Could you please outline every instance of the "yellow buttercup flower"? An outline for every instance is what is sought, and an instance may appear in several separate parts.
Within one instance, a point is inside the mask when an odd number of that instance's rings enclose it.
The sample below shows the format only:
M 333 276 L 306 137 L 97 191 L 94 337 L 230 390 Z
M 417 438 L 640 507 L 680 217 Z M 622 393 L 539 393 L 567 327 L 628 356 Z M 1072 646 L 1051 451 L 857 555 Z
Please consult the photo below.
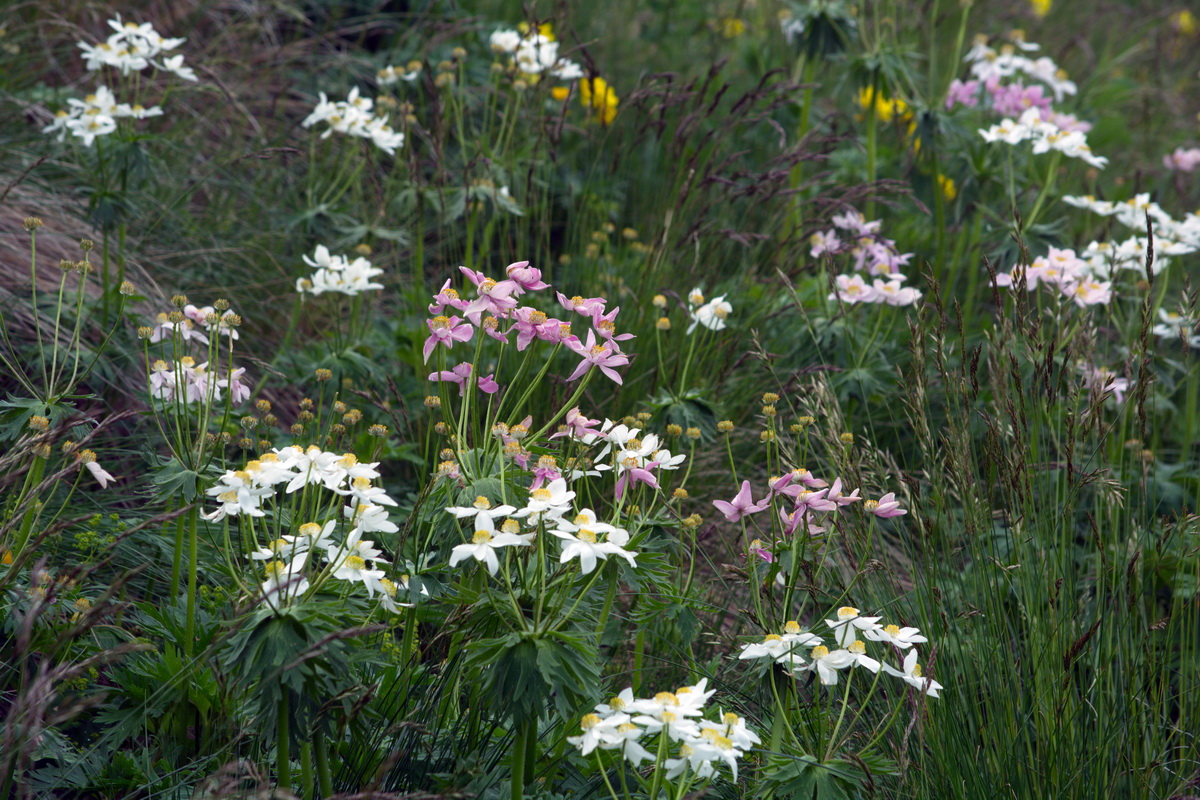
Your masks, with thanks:
M 607 125 L 611 123 L 616 115 L 619 102 L 619 98 L 609 84 L 601 77 L 582 79 L 579 84 L 581 102 L 595 117 L 600 124 Z
M 1052 4 L 1052 0 L 1030 0 L 1030 5 L 1035 15 L 1040 18 L 1045 18 L 1051 9 Z
M 734 17 L 724 17 L 713 21 L 713 27 L 724 39 L 732 39 L 744 34 L 746 30 L 746 25 L 741 19 Z
M 566 100 L 569 95 L 569 87 L 556 86 L 551 89 L 551 95 L 554 100 L 561 102 Z
M 904 101 L 898 98 L 887 98 L 880 96 L 875 100 L 876 117 L 882 122 L 886 123 L 898 118 L 902 120 L 908 119 L 911 115 L 907 105 Z M 869 109 L 876 94 L 872 86 L 859 90 L 859 104 L 864 109 Z
M 1196 16 L 1190 10 L 1181 10 L 1171 15 L 1170 20 L 1171 26 L 1184 35 L 1189 36 L 1195 36 L 1198 30 L 1198 25 Z
M 957 196 L 957 188 L 953 179 L 939 172 L 936 177 L 939 187 L 946 201 L 953 202 Z

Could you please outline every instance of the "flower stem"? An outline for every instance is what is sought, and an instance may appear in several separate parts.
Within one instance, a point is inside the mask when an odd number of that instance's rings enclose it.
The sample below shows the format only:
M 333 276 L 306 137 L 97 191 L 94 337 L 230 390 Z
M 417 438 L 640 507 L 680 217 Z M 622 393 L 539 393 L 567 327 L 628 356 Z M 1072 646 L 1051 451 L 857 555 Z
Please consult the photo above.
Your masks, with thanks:
M 277 705 L 277 737 L 276 750 L 277 788 L 290 792 L 291 786 L 289 714 L 289 701 L 287 691 L 285 688 Z
M 184 651 L 186 656 L 190 658 L 194 649 L 195 623 L 195 605 L 197 590 L 198 566 L 198 524 L 197 519 L 198 507 L 194 505 L 187 515 L 188 543 L 189 552 L 188 573 L 188 588 L 186 612 Z

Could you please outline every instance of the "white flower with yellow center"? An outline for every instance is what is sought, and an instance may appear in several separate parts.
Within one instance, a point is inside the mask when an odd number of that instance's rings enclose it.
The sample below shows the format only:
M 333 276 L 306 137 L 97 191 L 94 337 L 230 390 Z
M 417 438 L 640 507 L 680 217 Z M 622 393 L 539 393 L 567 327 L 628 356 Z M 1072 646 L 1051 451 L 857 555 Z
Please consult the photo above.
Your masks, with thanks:
M 908 648 L 917 643 L 924 643 L 928 641 L 926 637 L 920 634 L 919 629 L 914 627 L 901 627 L 894 624 L 890 624 L 873 630 L 864 630 L 864 636 L 869 640 L 889 643 L 903 650 Z
M 472 505 L 464 507 L 447 507 L 444 511 L 460 519 L 475 517 L 475 529 L 480 529 L 481 522 L 485 519 L 494 524 L 495 520 L 503 517 L 515 515 L 516 507 L 507 504 L 493 505 L 487 497 L 481 495 L 476 497 Z
M 366 559 L 352 553 L 348 553 L 335 563 L 332 575 L 335 579 L 351 582 L 362 582 L 367 590 L 369 596 L 373 596 L 377 588 L 382 591 L 381 580 L 384 576 L 384 571 L 370 568 Z
M 825 619 L 825 623 L 834 631 L 834 637 L 839 647 L 845 647 L 851 642 L 858 638 L 858 631 L 873 631 L 881 628 L 878 624 L 879 617 L 870 617 L 862 616 L 858 608 L 845 606 L 838 609 L 836 620 Z
M 397 525 L 389 521 L 389 512 L 381 506 L 370 504 L 360 504 L 353 506 L 344 506 L 344 516 L 350 520 L 356 529 L 364 533 L 372 533 L 376 532 L 395 533 L 399 530 Z
M 831 651 L 826 647 L 822 645 L 814 648 L 809 654 L 813 662 L 799 671 L 813 671 L 817 672 L 820 683 L 827 686 L 836 685 L 838 681 L 838 670 L 844 669 L 853 665 L 856 661 L 855 657 L 846 650 L 842 649 Z
M 277 560 L 268 563 L 265 568 L 265 580 L 261 587 L 264 602 L 273 608 L 277 609 L 284 604 L 304 594 L 310 587 L 309 581 L 303 577 L 303 571 L 307 556 L 301 553 L 288 562 Z
M 903 663 L 903 671 L 898 670 L 885 663 L 881 668 L 888 674 L 899 677 L 919 691 L 926 692 L 931 697 L 938 697 L 938 691 L 944 687 L 938 682 L 923 676 L 921 668 L 918 662 L 918 651 L 914 649 L 907 654 Z
M 469 558 L 485 563 L 490 574 L 494 576 L 500 568 L 496 550 L 503 547 L 520 546 L 529 546 L 530 541 L 511 533 L 497 532 L 491 517 L 483 516 L 477 520 L 476 529 L 470 542 L 453 547 L 448 566 L 452 567 Z
M 576 497 L 576 493 L 568 490 L 566 480 L 562 478 L 558 478 L 530 492 L 530 499 L 526 506 L 512 513 L 513 518 L 523 518 L 538 514 L 538 519 L 556 520 L 562 517 L 569 508 L 571 502 Z

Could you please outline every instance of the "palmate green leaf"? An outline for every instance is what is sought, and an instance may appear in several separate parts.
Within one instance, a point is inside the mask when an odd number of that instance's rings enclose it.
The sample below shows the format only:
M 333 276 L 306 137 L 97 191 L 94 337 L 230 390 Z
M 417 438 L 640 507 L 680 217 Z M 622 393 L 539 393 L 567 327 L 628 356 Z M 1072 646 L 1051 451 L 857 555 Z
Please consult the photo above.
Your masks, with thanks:
M 599 687 L 598 652 L 590 638 L 566 632 L 514 632 L 505 636 L 482 640 L 472 644 L 468 665 L 484 672 L 483 696 L 496 704 L 496 711 L 519 725 L 537 719 L 553 704 L 561 714 L 570 714 L 587 698 L 591 697 Z

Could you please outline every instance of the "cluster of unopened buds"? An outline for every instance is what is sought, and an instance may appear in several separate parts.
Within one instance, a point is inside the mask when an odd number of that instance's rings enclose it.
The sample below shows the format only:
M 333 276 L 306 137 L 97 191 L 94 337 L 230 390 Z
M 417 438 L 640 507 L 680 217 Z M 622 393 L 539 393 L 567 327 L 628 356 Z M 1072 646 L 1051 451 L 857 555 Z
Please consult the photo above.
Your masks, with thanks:
M 832 216 L 833 228 L 812 235 L 810 255 L 815 258 L 848 254 L 852 257 L 854 274 L 840 274 L 835 279 L 836 291 L 829 296 L 830 300 L 839 299 L 846 304 L 867 303 L 882 303 L 894 306 L 912 305 L 923 296 L 919 290 L 905 285 L 906 277 L 899 269 L 909 263 L 913 253 L 900 254 L 893 241 L 880 235 L 880 220 L 868 221 L 856 209 L 849 209 L 845 213 Z M 861 271 L 875 277 L 870 284 L 860 273 Z
M 661 692 L 650 698 L 635 698 L 630 687 L 581 718 L 581 734 L 567 739 L 585 757 L 598 750 L 617 752 L 636 769 L 646 762 L 655 762 L 657 748 L 648 748 L 642 743 L 656 736 L 666 737 L 668 742 L 678 745 L 678 757 L 665 759 L 662 766 L 669 781 L 691 772 L 693 779 L 706 780 L 715 776 L 718 766 L 725 765 L 736 782 L 738 773 L 738 761 L 752 748 L 762 742 L 738 714 L 718 712 L 716 720 L 705 719 L 705 706 L 716 691 L 707 689 L 707 679 L 702 679 L 698 684 L 678 688 L 675 692 Z
M 374 101 L 360 94 L 358 87 L 353 87 L 345 101 L 330 101 L 324 92 L 319 92 L 319 101 L 313 111 L 302 122 L 302 127 L 308 128 L 321 122 L 328 126 L 321 135 L 323 139 L 337 133 L 361 138 L 371 141 L 376 147 L 393 156 L 398 148 L 403 146 L 405 138 L 404 134 L 393 129 L 389 124 L 387 115 L 379 116 L 373 112 Z
M 148 23 L 123 22 L 119 15 L 107 22 L 114 31 L 106 41 L 95 44 L 79 42 L 88 72 L 111 68 L 124 77 L 148 68 L 173 74 L 185 80 L 196 81 L 197 77 L 192 69 L 183 65 L 184 55 L 162 56 L 183 43 L 184 38 L 164 38 Z M 115 95 L 106 85 L 100 84 L 93 93 L 80 100 L 74 98 L 68 99 L 68 108 L 57 112 L 52 123 L 42 130 L 48 134 L 56 134 L 61 142 L 68 133 L 88 147 L 98 138 L 115 132 L 118 119 L 143 119 L 164 114 L 160 106 L 146 107 L 140 104 L 118 103 Z
M 873 673 L 883 672 L 901 679 L 919 691 L 935 698 L 943 685 L 923 675 L 915 645 L 929 641 L 918 628 L 879 624 L 880 617 L 862 616 L 858 608 L 846 606 L 838 609 L 835 619 L 826 619 L 825 624 L 832 632 L 835 649 L 830 649 L 821 636 L 805 630 L 795 621 L 787 621 L 781 634 L 769 633 L 761 641 L 743 645 L 739 657 L 743 660 L 770 659 L 798 677 L 813 671 L 822 685 L 830 686 L 838 683 L 840 670 L 861 667 Z M 869 656 L 864 640 L 906 653 L 900 669 Z
M 311 276 L 296 279 L 296 292 L 317 296 L 328 292 L 356 296 L 362 292 L 383 289 L 383 284 L 371 280 L 383 274 L 383 270 L 373 266 L 368 259 L 360 255 L 351 260 L 347 255 L 333 255 L 325 245 L 317 245 L 313 257 L 303 256 L 304 263 L 315 269 Z
M 248 555 L 251 560 L 266 562 L 266 581 L 261 585 L 262 599 L 274 607 L 300 597 L 327 580 L 361 583 L 370 598 L 378 595 L 381 606 L 393 613 L 406 604 L 395 602 L 399 589 L 407 589 L 407 576 L 391 581 L 381 567 L 389 565 L 373 541 L 362 538 L 369 533 L 398 533 L 398 526 L 389 520 L 389 508 L 397 505 L 384 489 L 372 482 L 379 478 L 378 463 L 361 463 L 355 454 L 324 451 L 314 445 L 307 448 L 292 446 L 266 452 L 239 470 L 229 470 L 206 493 L 220 504 L 202 517 L 217 523 L 229 517 L 244 517 L 250 536 L 278 530 L 279 515 L 256 526 L 252 520 L 268 516 L 264 504 L 309 488 L 334 495 L 311 506 L 323 509 L 342 502 L 342 518 L 300 524 L 294 534 L 282 534 L 263 545 L 260 541 Z

